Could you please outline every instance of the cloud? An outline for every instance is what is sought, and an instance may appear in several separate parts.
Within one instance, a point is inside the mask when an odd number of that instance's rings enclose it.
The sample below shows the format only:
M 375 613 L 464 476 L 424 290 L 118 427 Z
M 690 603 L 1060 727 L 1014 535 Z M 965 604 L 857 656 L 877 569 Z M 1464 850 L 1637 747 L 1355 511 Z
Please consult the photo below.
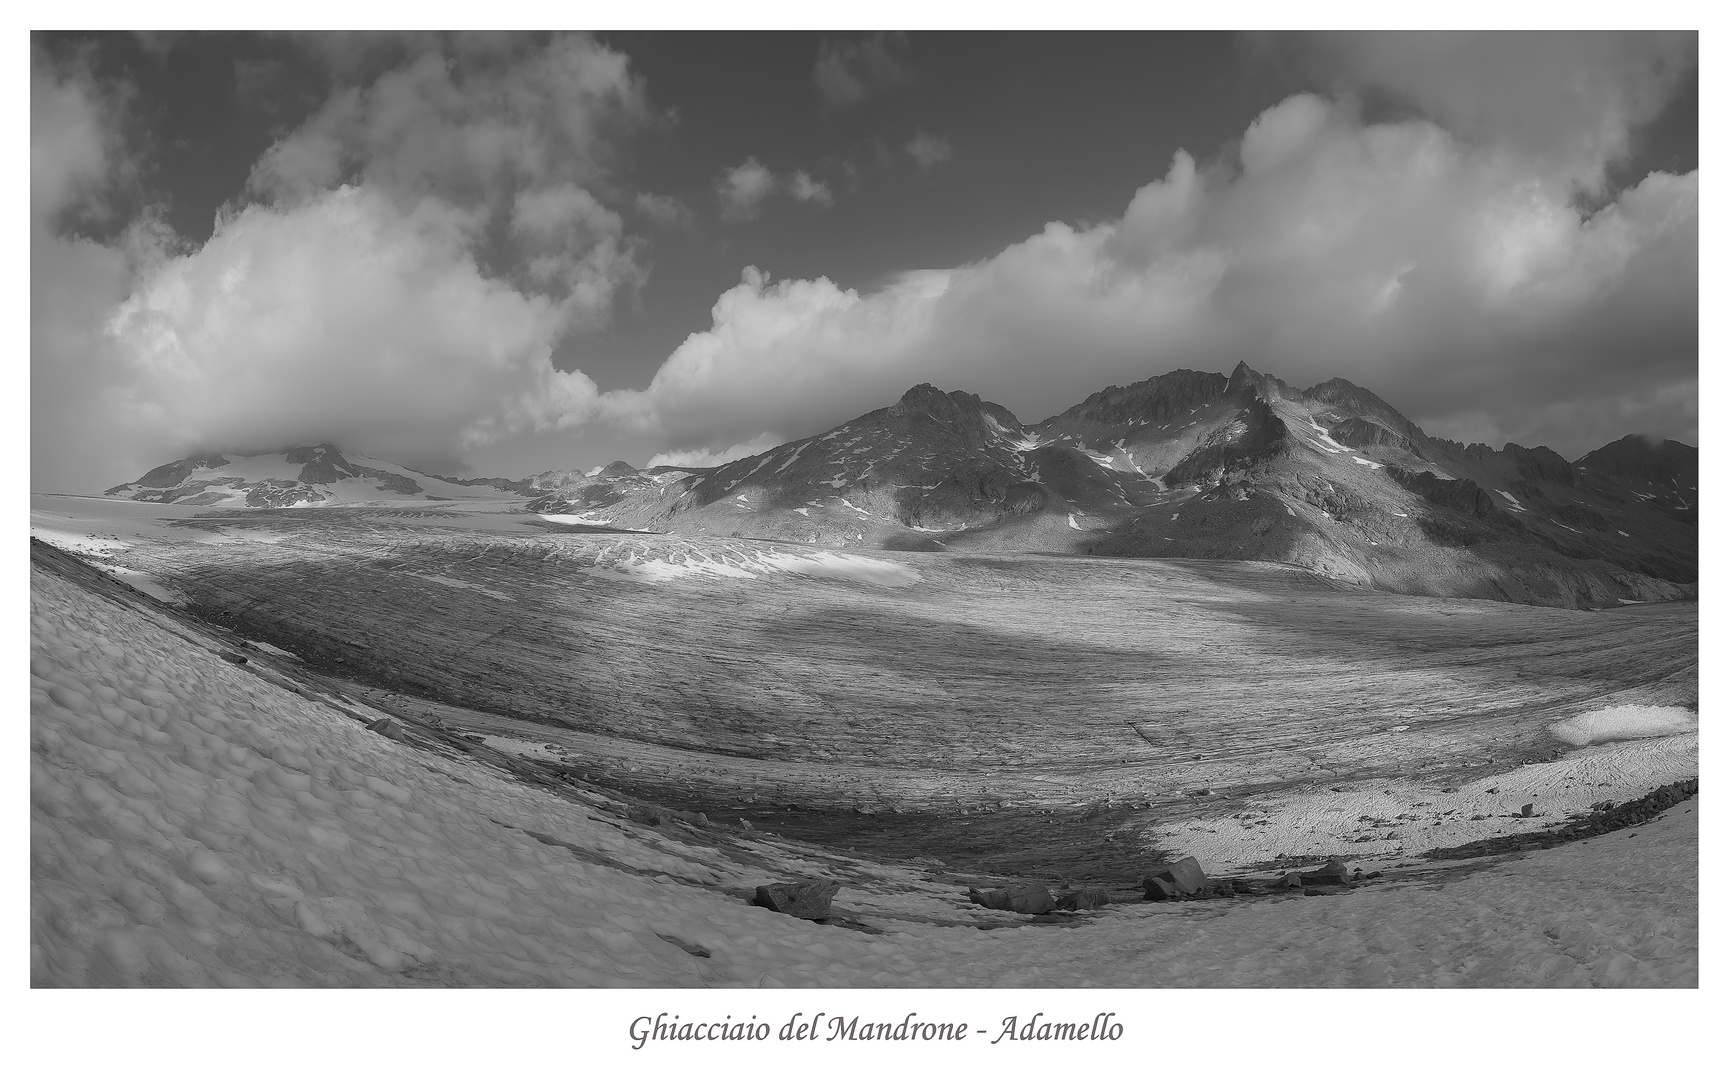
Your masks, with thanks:
M 561 299 L 567 321 L 604 322 L 617 291 L 639 288 L 647 278 L 636 257 L 641 244 L 625 235 L 620 215 L 601 204 L 590 192 L 573 184 L 563 183 L 519 192 L 515 198 L 510 228 L 518 242 L 517 255 L 522 267 L 517 279 L 526 286 Z
M 341 89 L 300 128 L 271 147 L 253 169 L 248 188 L 261 199 L 281 202 L 347 183 L 367 183 L 411 198 L 434 193 L 453 202 L 477 203 L 516 187 L 559 181 L 585 184 L 606 175 L 612 138 L 652 120 L 642 83 L 630 73 L 627 58 L 581 35 L 559 36 L 538 51 L 503 59 L 486 52 L 470 67 L 438 51 L 421 52 L 404 66 L 386 72 L 370 86 Z
M 1656 117 L 1687 69 L 1697 63 L 1697 32 L 1661 33 L 1541 32 L 1448 32 L 1412 33 L 1326 33 L 1308 38 L 1317 62 L 1346 86 L 1375 88 L 1416 109 L 1465 140 L 1504 147 L 1543 164 L 1557 176 L 1594 191 L 1602 185 L 1604 166 L 1627 155 L 1631 131 Z
M 692 215 L 689 207 L 675 197 L 641 191 L 634 196 L 633 203 L 638 212 L 660 228 L 667 229 L 686 227 L 691 223 Z
M 558 302 L 524 293 L 482 273 L 470 255 L 475 219 L 433 199 L 403 213 L 391 199 L 364 187 L 345 187 L 284 210 L 253 206 L 226 220 L 198 252 L 164 259 L 117 309 L 107 324 L 120 363 L 112 375 L 133 389 L 132 411 L 172 418 L 175 429 L 191 446 L 268 447 L 324 439 L 418 462 L 487 441 L 497 433 L 574 423 L 592 412 L 597 391 L 585 375 L 554 372 L 549 356 L 566 323 Z
M 1240 359 L 1303 386 L 1339 375 L 1370 387 L 1438 433 L 1535 440 L 1576 455 L 1613 436 L 1591 416 L 1637 429 L 1671 421 L 1697 370 L 1698 176 L 1654 173 L 1592 214 L 1579 211 L 1545 147 L 1523 157 L 1507 145 L 1460 137 L 1426 119 L 1367 124 L 1349 103 L 1300 94 L 1264 111 L 1244 133 L 1234 160 L 1204 171 L 1178 151 L 1165 177 L 1138 190 L 1119 219 L 1081 228 L 1058 222 L 986 260 L 954 269 L 907 274 L 873 293 L 842 288 L 828 279 L 775 281 L 753 267 L 714 304 L 711 329 L 693 335 L 671 355 L 645 391 L 609 394 L 602 413 L 685 445 L 716 445 L 771 431 L 813 432 L 893 400 L 908 386 L 924 380 L 980 393 L 1036 420 L 1107 384 L 1128 382 L 1182 366 L 1226 371 Z M 1651 408 L 1616 411 L 1611 402 L 1649 399 Z
M 715 185 L 717 197 L 721 205 L 723 216 L 731 220 L 748 220 L 755 217 L 763 201 L 776 190 L 777 182 L 771 171 L 754 158 L 748 158 L 744 163 L 722 172 Z
M 832 192 L 826 184 L 811 177 L 807 172 L 801 170 L 796 172 L 787 185 L 788 192 L 798 202 L 811 202 L 823 206 L 831 205 L 833 199 Z
M 86 491 L 119 462 L 122 469 L 144 461 L 143 455 L 125 453 L 149 441 L 127 414 L 128 391 L 105 378 L 114 360 L 112 345 L 101 331 L 106 316 L 127 294 L 135 261 L 154 246 L 155 222 L 146 219 L 111 243 L 100 243 L 62 230 L 108 217 L 113 194 L 135 170 L 124 151 L 121 135 L 130 89 L 126 84 L 99 84 L 79 56 L 62 62 L 35 48 L 31 49 L 30 306 L 32 485 L 36 490 Z
M 783 437 L 765 432 L 751 439 L 740 442 L 720 451 L 711 451 L 707 447 L 659 453 L 652 456 L 645 467 L 650 468 L 665 466 L 696 468 L 714 467 L 736 460 L 756 455 L 780 445 L 786 441 Z
M 640 246 L 611 205 L 613 141 L 651 119 L 625 59 L 585 38 L 558 38 L 500 62 L 498 53 L 421 54 L 366 86 L 340 89 L 301 127 L 279 140 L 252 170 L 251 201 L 225 207 L 208 242 L 193 248 L 146 215 L 108 245 L 59 235 L 53 223 L 85 211 L 124 171 L 112 152 L 117 121 L 87 79 L 45 60 L 33 66 L 32 203 L 39 241 L 32 248 L 32 410 L 41 453 L 33 453 L 33 484 L 84 491 L 131 479 L 151 465 L 194 449 L 254 448 L 329 439 L 357 451 L 450 471 L 472 449 L 517 433 L 577 426 L 595 414 L 599 394 L 587 376 L 553 367 L 554 348 L 604 325 L 617 296 L 643 283 Z
M 50 232 L 60 225 L 62 216 L 97 216 L 107 209 L 107 196 L 132 166 L 123 156 L 120 128 L 130 87 L 126 84 L 100 84 L 79 55 L 62 64 L 33 47 L 31 81 L 31 218 L 35 225 Z
M 169 55 L 177 44 L 186 37 L 187 31 L 134 30 L 134 37 L 143 52 L 154 62 L 159 65 L 165 64 Z
M 952 143 L 946 136 L 928 134 L 921 130 L 905 145 L 905 149 L 923 171 L 928 171 L 951 160 L 953 153 Z
M 906 82 L 911 78 L 911 70 L 905 59 L 907 40 L 904 34 L 877 33 L 856 41 L 825 40 L 820 44 L 814 70 L 815 85 L 825 105 L 831 108 L 840 108 L 856 104 L 878 91 Z
M 714 188 L 724 218 L 733 221 L 754 220 L 769 197 L 784 192 L 798 202 L 826 206 L 832 204 L 833 194 L 828 185 L 800 169 L 784 181 L 752 156 L 736 167 L 724 170 L 715 181 Z

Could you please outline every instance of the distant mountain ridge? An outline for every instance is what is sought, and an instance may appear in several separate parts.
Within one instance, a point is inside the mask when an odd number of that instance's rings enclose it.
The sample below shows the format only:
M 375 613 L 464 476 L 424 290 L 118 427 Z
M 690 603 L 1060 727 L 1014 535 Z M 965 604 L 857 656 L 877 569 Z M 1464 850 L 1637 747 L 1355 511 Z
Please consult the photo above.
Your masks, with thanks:
M 1063 552 L 1104 556 L 1240 559 L 1294 564 L 1355 584 L 1404 592 L 1583 607 L 1697 595 L 1697 450 L 1628 436 L 1571 462 L 1545 447 L 1467 445 L 1430 436 L 1373 392 L 1337 378 L 1301 391 L 1241 363 L 1228 375 L 1181 369 L 1101 392 L 1032 426 L 978 395 L 920 384 L 893 403 L 820 434 L 716 467 L 637 470 L 620 461 L 592 473 L 551 471 L 520 481 L 485 481 L 481 489 L 342 454 L 327 445 L 287 452 L 304 459 L 292 481 L 262 479 L 244 491 L 222 480 L 218 454 L 171 463 L 111 492 L 175 502 L 243 498 L 249 505 L 330 505 L 373 490 L 380 499 L 524 496 L 530 512 L 625 528 L 896 549 Z
M 219 453 L 197 454 L 154 468 L 135 481 L 108 489 L 106 495 L 123 495 L 134 500 L 199 505 L 240 505 L 263 507 L 350 505 L 411 499 L 447 500 L 520 496 L 532 490 L 525 483 L 487 479 L 459 480 L 423 473 L 390 463 L 355 455 L 346 456 L 331 443 L 290 447 L 279 451 L 251 451 L 230 456 Z

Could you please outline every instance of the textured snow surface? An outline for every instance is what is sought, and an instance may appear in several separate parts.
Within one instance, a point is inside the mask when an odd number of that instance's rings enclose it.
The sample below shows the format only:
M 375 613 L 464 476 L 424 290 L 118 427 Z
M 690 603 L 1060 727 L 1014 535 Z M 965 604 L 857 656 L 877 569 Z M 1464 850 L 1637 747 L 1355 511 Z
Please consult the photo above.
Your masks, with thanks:
M 643 581 L 659 584 L 702 575 L 741 579 L 751 579 L 774 573 L 788 573 L 801 576 L 893 586 L 909 585 L 921 580 L 918 571 L 909 566 L 887 560 L 827 551 L 794 552 L 770 550 L 749 550 L 711 554 L 692 550 L 674 559 L 630 555 L 605 567 Z
M 1618 705 L 1590 711 L 1551 726 L 1550 731 L 1556 738 L 1575 746 L 1585 746 L 1594 743 L 1686 734 L 1698 731 L 1698 714 L 1685 708 L 1664 706 Z
M 717 851 L 601 821 L 596 805 L 521 786 L 504 774 L 388 741 L 323 703 L 295 695 L 227 662 L 180 626 L 32 570 L 31 961 L 34 985 L 924 985 L 1695 985 L 1697 981 L 1697 824 L 1693 801 L 1640 828 L 1526 856 L 1440 885 L 1379 887 L 1343 895 L 1252 903 L 1119 906 L 1086 927 L 1031 926 L 1001 931 L 902 922 L 880 937 L 803 922 L 751 907 L 723 891 L 761 880 L 764 870 L 730 864 Z M 711 957 L 694 957 L 662 935 L 701 945 Z M 836 902 L 860 903 L 859 890 L 845 887 Z

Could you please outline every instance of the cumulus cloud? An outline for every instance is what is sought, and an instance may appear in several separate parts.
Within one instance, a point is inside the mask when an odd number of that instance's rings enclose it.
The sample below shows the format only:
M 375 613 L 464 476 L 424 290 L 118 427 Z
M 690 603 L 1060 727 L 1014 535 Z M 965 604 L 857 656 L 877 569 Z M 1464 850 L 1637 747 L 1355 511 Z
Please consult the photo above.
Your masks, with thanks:
M 953 156 L 952 144 L 947 137 L 928 133 L 921 130 L 905 145 L 905 149 L 922 171 L 928 171 L 948 162 Z
M 777 182 L 772 171 L 754 158 L 749 158 L 738 166 L 723 171 L 716 181 L 715 189 L 724 217 L 733 220 L 748 220 L 755 217 L 763 201 L 776 190 Z
M 284 210 L 253 206 L 226 220 L 198 252 L 163 259 L 111 316 L 107 329 L 124 361 L 120 377 L 133 386 L 132 410 L 172 417 L 177 432 L 195 446 L 268 448 L 323 439 L 413 461 L 484 441 L 500 432 L 577 422 L 592 413 L 597 391 L 585 375 L 554 371 L 549 354 L 565 322 L 559 304 L 484 275 L 470 256 L 475 218 L 430 198 L 404 213 L 386 195 L 364 187 L 343 187 Z M 449 434 L 429 444 L 428 430 Z
M 759 214 L 764 203 L 772 196 L 782 192 L 800 203 L 828 206 L 833 202 L 833 193 L 829 186 L 802 169 L 784 179 L 778 177 L 766 166 L 753 157 L 735 167 L 724 170 L 715 181 L 714 190 L 720 204 L 723 218 L 734 221 L 752 220 Z
M 685 227 L 691 223 L 692 217 L 690 209 L 676 197 L 641 191 L 634 196 L 633 203 L 637 211 L 658 227 L 665 229 Z
M 529 287 L 560 297 L 566 322 L 604 322 L 616 292 L 639 287 L 647 277 L 638 260 L 639 243 L 625 235 L 621 215 L 601 204 L 590 192 L 573 184 L 563 183 L 519 192 L 515 198 L 510 227 L 519 244 L 517 256 L 523 266 L 518 279 Z
M 1693 32 L 1666 33 L 1530 32 L 1323 33 L 1308 39 L 1321 66 L 1347 86 L 1374 87 L 1415 108 L 1465 139 L 1501 146 L 1542 163 L 1559 176 L 1594 191 L 1602 184 L 1604 166 L 1626 155 L 1631 131 L 1656 117 L 1686 70 L 1697 62 L 1698 35 Z
M 693 468 L 713 467 L 762 453 L 788 441 L 781 436 L 765 432 L 751 439 L 739 442 L 723 450 L 713 451 L 705 447 L 692 449 L 666 452 L 655 454 L 647 462 L 646 468 L 665 466 Z
M 775 281 L 753 268 L 715 303 L 712 328 L 686 339 L 643 392 L 609 395 L 608 414 L 667 430 L 670 442 L 714 445 L 764 430 L 811 432 L 891 401 L 910 384 L 929 380 L 992 397 L 1029 419 L 1040 419 L 1097 389 L 1183 366 L 1226 371 L 1240 359 L 1302 385 L 1340 375 L 1370 387 L 1438 433 L 1530 438 L 1576 454 L 1625 431 L 1605 432 L 1590 416 L 1638 427 L 1659 413 L 1605 408 L 1647 390 L 1670 409 L 1696 375 L 1698 177 L 1655 173 L 1593 214 L 1580 211 L 1546 153 L 1523 158 L 1503 144 L 1463 138 L 1426 119 L 1366 124 L 1351 105 L 1302 94 L 1267 110 L 1248 128 L 1227 167 L 1202 171 L 1188 153 L 1178 152 L 1165 177 L 1141 188 L 1117 220 L 1080 228 L 1059 222 L 979 263 L 906 275 L 873 293 L 841 288 L 827 279 Z
M 911 71 L 905 56 L 907 41 L 904 34 L 877 33 L 855 41 L 824 40 L 819 47 L 814 72 L 814 81 L 822 100 L 828 107 L 839 108 L 857 104 L 876 92 L 910 80 Z
M 581 35 L 557 37 L 543 49 L 500 62 L 486 52 L 470 67 L 439 51 L 423 51 L 402 67 L 388 71 L 369 86 L 340 90 L 299 129 L 272 146 L 255 167 L 248 185 L 255 195 L 280 202 L 350 182 L 362 182 L 415 197 L 429 193 L 455 201 L 481 201 L 501 190 L 553 180 L 583 183 L 603 176 L 610 160 L 610 137 L 651 119 L 642 83 L 631 74 L 627 58 Z
M 833 200 L 832 192 L 826 184 L 813 178 L 806 172 L 802 170 L 796 172 L 787 184 L 788 193 L 797 201 L 813 203 L 823 206 L 831 204 Z
M 641 88 L 624 58 L 583 37 L 558 37 L 525 53 L 515 38 L 506 51 L 422 52 L 368 84 L 340 89 L 301 127 L 279 140 L 252 170 L 249 201 L 225 208 L 208 243 L 191 249 L 146 217 L 109 245 L 63 236 L 52 225 L 96 200 L 118 166 L 109 152 L 116 121 L 84 78 L 42 59 L 33 77 L 44 89 L 32 120 L 33 215 L 50 242 L 33 246 L 33 414 L 57 449 L 32 469 L 38 486 L 105 488 L 173 455 L 204 448 L 264 447 L 324 439 L 412 464 L 453 469 L 467 450 L 516 433 L 580 424 L 594 413 L 598 394 L 586 375 L 555 370 L 551 356 L 561 342 L 604 325 L 618 293 L 640 287 L 646 272 L 620 214 L 606 203 L 614 138 L 649 120 Z

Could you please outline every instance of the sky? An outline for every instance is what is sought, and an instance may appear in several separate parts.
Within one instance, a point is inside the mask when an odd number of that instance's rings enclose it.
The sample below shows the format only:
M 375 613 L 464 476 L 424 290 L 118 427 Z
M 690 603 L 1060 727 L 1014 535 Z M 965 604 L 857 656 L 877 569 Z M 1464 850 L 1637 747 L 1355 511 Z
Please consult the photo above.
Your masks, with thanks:
M 609 462 L 711 464 L 828 429 L 924 383 L 981 394 L 1034 423 L 1102 389 L 1184 367 L 1227 372 L 1240 361 L 1302 387 L 1340 376 L 1370 388 L 1436 436 L 1550 446 L 1571 458 L 1632 432 L 1698 444 L 1698 39 L 1696 34 L 727 33 L 558 34 L 41 34 L 31 37 L 31 471 L 34 490 L 99 491 L 191 451 L 262 449 L 319 441 L 444 474 L 518 477 Z

